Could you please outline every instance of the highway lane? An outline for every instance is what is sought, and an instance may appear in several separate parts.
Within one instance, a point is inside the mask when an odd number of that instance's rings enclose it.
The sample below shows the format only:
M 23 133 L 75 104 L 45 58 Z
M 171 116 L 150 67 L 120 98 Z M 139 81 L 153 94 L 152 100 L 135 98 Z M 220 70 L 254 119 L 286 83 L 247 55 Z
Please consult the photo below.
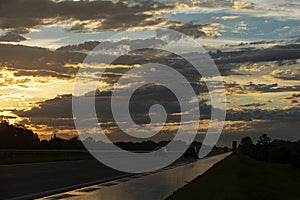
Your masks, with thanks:
M 76 161 L 65 161 L 41 163 L 22 164 L 4 165 L 0 165 L 0 200 L 5 199 L 31 199 L 46 196 L 92 185 L 132 175 L 130 174 L 115 170 L 108 167 L 96 160 L 78 160 Z M 177 165 L 179 164 L 192 162 L 195 160 L 182 158 L 171 165 Z
M 130 175 L 112 169 L 102 164 L 96 160 L 80 160 L 76 161 L 66 161 L 58 162 L 38 163 L 26 164 L 4 165 L 0 165 L 0 199 L 10 199 L 25 196 L 29 199 L 36 197 L 48 195 L 59 192 L 67 191 L 68 190 L 101 182 L 116 177 Z M 31 196 L 26 195 L 38 194 Z

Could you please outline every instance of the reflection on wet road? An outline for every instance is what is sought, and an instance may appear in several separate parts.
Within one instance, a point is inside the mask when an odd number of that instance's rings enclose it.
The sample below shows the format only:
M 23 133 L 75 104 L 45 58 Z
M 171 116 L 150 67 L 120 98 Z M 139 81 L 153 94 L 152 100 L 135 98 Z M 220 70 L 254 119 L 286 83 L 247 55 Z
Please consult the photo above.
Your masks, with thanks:
M 229 153 L 206 158 L 192 163 L 179 165 L 160 170 L 153 173 L 149 173 L 139 174 L 129 177 L 84 188 L 79 189 L 72 191 L 43 198 L 43 200 L 58 199 L 63 199 L 65 198 L 73 200 L 82 199 L 92 199 L 127 200 L 141 200 L 139 199 L 148 200 L 162 200 L 166 198 L 178 189 L 205 172 L 213 165 L 231 154 Z

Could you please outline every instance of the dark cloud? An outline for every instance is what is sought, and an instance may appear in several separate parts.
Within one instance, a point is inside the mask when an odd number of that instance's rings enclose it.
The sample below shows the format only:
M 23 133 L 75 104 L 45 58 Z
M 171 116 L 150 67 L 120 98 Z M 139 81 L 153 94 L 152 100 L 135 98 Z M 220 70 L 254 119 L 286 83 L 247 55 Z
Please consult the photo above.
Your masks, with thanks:
M 234 94 L 248 94 L 249 92 L 268 93 L 279 92 L 283 92 L 300 91 L 300 86 L 298 85 L 284 86 L 280 86 L 276 83 L 270 84 L 255 84 L 251 82 L 245 85 L 242 85 L 234 82 L 232 83 L 225 83 L 225 86 L 227 94 L 231 95 Z
M 74 125 L 72 113 L 72 95 L 63 95 L 52 99 L 41 102 L 38 107 L 35 107 L 29 110 L 22 110 L 14 111 L 14 113 L 22 117 L 29 118 L 28 123 L 38 126 L 44 125 L 52 129 L 69 130 L 74 129 Z M 135 93 L 135 95 L 132 99 L 131 104 L 130 111 L 135 122 L 142 125 L 149 123 L 149 117 L 148 112 L 149 106 L 158 103 L 163 105 L 169 114 L 167 120 L 170 123 L 174 126 L 180 122 L 180 117 L 174 114 L 180 113 L 180 109 L 177 102 L 172 93 L 169 93 L 164 87 L 156 87 L 145 86 Z M 252 133 L 258 134 L 259 130 L 256 123 L 260 121 L 260 127 L 264 127 L 264 125 L 280 122 L 284 127 L 284 124 L 297 124 L 296 122 L 300 120 L 300 107 L 292 107 L 294 108 L 282 109 L 273 109 L 275 110 L 254 108 L 250 109 L 227 109 L 226 120 L 237 122 L 246 123 L 250 131 L 244 131 L 241 127 L 240 132 L 249 133 L 252 131 Z M 110 109 L 110 92 L 97 92 L 96 97 L 96 108 L 98 119 L 101 123 L 101 127 L 111 133 L 111 138 L 116 141 L 118 140 L 130 140 L 135 139 L 128 136 L 124 135 L 115 122 Z M 200 103 L 202 120 L 203 119 L 209 119 L 211 107 L 204 102 Z M 89 111 L 82 109 L 82 113 L 87 116 L 87 121 L 89 118 Z M 175 130 L 167 132 L 172 136 Z M 86 94 L 85 97 L 89 99 L 91 94 Z M 270 130 L 273 134 L 272 126 L 269 125 Z M 237 128 L 240 126 L 236 123 Z M 259 104 L 252 104 L 255 106 Z
M 69 78 L 74 77 L 78 69 L 77 64 L 82 63 L 90 51 L 100 44 L 100 42 L 95 41 L 91 41 L 76 45 L 71 45 L 62 47 L 55 50 L 50 50 L 45 48 L 24 46 L 22 45 L 0 44 L 0 66 L 4 66 L 11 70 L 18 70 L 15 74 L 17 76 L 27 75 L 38 76 L 51 76 L 59 78 Z M 132 51 L 120 57 L 112 63 L 116 65 L 128 65 L 143 64 L 151 62 L 157 62 L 162 64 L 166 64 L 175 68 L 189 77 L 196 77 L 191 83 L 198 82 L 199 78 L 199 74 L 197 77 L 192 66 L 186 61 L 177 56 L 170 53 L 158 50 L 144 49 Z M 147 39 L 127 40 L 127 39 L 115 42 L 102 42 L 102 47 L 103 54 L 96 54 L 98 61 L 102 56 L 104 64 L 110 55 L 104 51 L 111 50 L 126 48 L 137 48 L 147 46 L 158 46 L 167 44 L 163 40 L 152 38 Z M 113 78 L 113 76 L 118 77 L 127 70 L 121 67 L 114 67 L 107 69 L 106 78 Z M 98 71 L 95 68 L 95 73 Z M 66 67 L 66 65 L 70 66 L 72 67 Z
M 18 69 L 18 71 L 14 73 L 14 76 L 25 76 L 42 77 L 55 77 L 61 79 L 69 79 L 73 77 L 73 74 L 67 74 L 59 73 L 54 71 L 48 70 L 22 70 Z
M 45 48 L 24 46 L 22 45 L 0 44 L 0 66 L 8 67 L 9 70 L 17 70 L 14 76 L 51 76 L 59 78 L 70 78 L 74 77 L 78 69 L 76 65 L 83 62 L 89 52 L 98 45 L 101 43 L 94 40 L 77 45 L 64 46 L 55 50 L 50 50 Z M 102 47 L 105 47 L 101 50 L 108 50 L 121 48 L 123 46 L 127 46 L 134 48 L 141 46 L 149 46 L 146 44 L 157 45 L 167 44 L 164 41 L 153 38 L 143 40 L 139 39 L 135 40 L 122 40 L 118 42 L 103 42 Z M 142 54 L 140 57 L 127 55 L 120 58 L 116 64 L 138 64 L 139 59 L 146 61 Z M 105 63 L 106 58 L 110 56 L 109 54 L 98 55 L 103 57 Z M 65 67 L 66 64 L 72 67 Z M 114 72 L 118 73 L 115 68 Z
M 0 120 L 5 119 L 15 119 L 16 117 L 17 116 L 4 115 L 0 115 Z
M 300 94 L 293 94 L 290 96 L 286 97 L 282 99 L 284 102 L 288 102 L 292 104 L 299 104 L 300 106 Z
M 130 110 L 132 114 L 133 119 L 139 124 L 148 124 L 150 119 L 147 113 L 148 113 L 150 107 L 155 104 L 160 104 L 164 106 L 166 110 L 170 115 L 170 120 L 174 122 L 178 121 L 179 117 L 175 114 L 180 113 L 178 101 L 173 93 L 168 89 L 162 86 L 149 84 L 151 85 L 145 85 L 138 89 L 134 94 L 131 99 L 131 103 Z M 15 113 L 22 117 L 30 117 L 36 124 L 49 121 L 44 121 L 44 118 L 48 118 L 59 119 L 63 118 L 66 119 L 72 118 L 72 95 L 60 95 L 55 98 L 51 99 L 38 103 L 38 106 L 33 108 L 29 110 L 14 110 Z M 111 97 L 111 91 L 107 91 L 99 92 L 99 89 L 96 93 L 96 110 L 99 116 L 98 115 L 100 122 L 113 122 L 113 117 L 110 109 Z M 204 101 L 200 101 L 201 109 L 203 117 L 207 118 L 208 115 L 210 115 L 210 107 Z M 84 95 L 83 98 L 92 98 L 93 92 Z M 91 114 L 86 110 L 82 110 L 82 113 L 87 115 Z
M 69 28 L 63 29 L 67 32 L 80 33 L 90 32 L 89 31 L 86 27 L 86 25 L 89 23 L 83 23 L 83 22 L 79 24 L 78 23 Z
M 226 8 L 230 8 L 235 5 L 234 4 L 235 1 L 233 0 L 208 0 L 210 1 L 205 0 L 199 1 L 181 0 L 173 1 L 175 0 L 164 0 L 163 3 L 167 5 L 173 5 L 176 3 L 182 4 L 183 5 L 187 7 L 194 7 L 213 8 L 221 8 L 219 7 Z M 141 5 L 145 2 L 147 2 L 148 1 L 140 0 L 120 0 L 118 1 L 123 2 L 129 5 Z M 159 1 L 154 1 L 158 4 L 159 4 Z M 250 5 L 246 8 L 248 9 L 251 7 Z M 253 5 L 252 3 L 251 5 Z
M 118 41 L 106 41 L 102 42 L 96 41 L 87 41 L 83 43 L 76 45 L 69 45 L 58 48 L 57 51 L 67 51 L 84 52 L 93 50 L 96 47 L 101 44 L 101 50 L 117 50 L 123 47 L 128 47 L 130 51 L 132 49 L 137 49 L 140 47 L 149 46 L 154 47 L 156 46 L 167 45 L 166 41 L 154 38 L 147 38 L 145 39 L 135 39 L 133 40 L 125 39 Z
M 227 110 L 227 120 L 232 122 L 228 125 L 231 127 L 231 123 L 236 124 L 241 122 L 248 127 L 243 128 L 243 126 L 237 126 L 236 131 L 232 128 L 224 130 L 219 140 L 219 144 L 230 144 L 233 140 L 237 140 L 242 138 L 246 136 L 250 136 L 254 139 L 258 139 L 261 134 L 267 134 L 273 139 L 281 139 L 297 141 L 299 140 L 300 125 L 296 122 L 299 121 L 300 108 L 294 107 L 287 109 L 277 109 L 273 110 L 254 108 L 256 109 L 231 109 Z
M 216 37 L 220 34 L 203 31 L 202 28 L 210 26 L 211 25 L 199 25 L 192 22 L 182 23 L 177 21 L 173 21 L 166 18 L 159 17 L 155 12 L 164 11 L 170 11 L 176 7 L 177 2 L 165 2 L 165 3 L 154 1 L 143 1 L 139 3 L 118 2 L 114 3 L 110 1 L 62 1 L 40 0 L 4 0 L 0 2 L 0 29 L 12 31 L 15 33 L 22 34 L 30 32 L 32 28 L 39 28 L 45 25 L 57 23 L 67 23 L 73 25 L 69 28 L 65 28 L 65 31 L 77 32 L 97 32 L 111 30 L 127 30 L 131 28 L 145 28 L 165 24 L 163 25 L 191 36 L 198 37 Z
M 272 48 L 261 49 L 257 50 L 256 49 L 246 50 L 242 49 L 238 51 L 226 52 L 209 52 L 209 54 L 213 59 L 217 66 L 222 76 L 239 75 L 244 76 L 246 73 L 242 73 L 237 70 L 241 67 L 240 63 L 248 63 L 248 64 L 261 62 L 268 61 L 275 61 L 279 66 L 282 62 L 285 65 L 295 63 L 295 59 L 300 57 L 298 53 L 295 53 L 300 51 L 300 46 L 290 47 L 292 46 L 287 45 L 285 49 L 283 45 L 278 52 Z M 135 52 L 131 54 L 124 55 L 116 60 L 113 64 L 122 64 L 126 65 L 143 64 L 149 61 L 161 63 L 166 64 L 175 68 L 183 68 L 182 72 L 188 74 L 189 70 L 186 71 L 188 64 L 185 60 L 180 57 L 176 57 L 176 60 L 174 55 L 166 53 L 162 54 L 158 53 L 153 53 L 149 50 L 140 50 Z M 278 85 L 272 85 L 274 84 L 267 85 L 261 84 L 256 86 L 250 85 L 247 88 L 260 91 L 266 90 L 266 92 L 277 92 L 289 89 L 296 92 L 299 88 L 298 86 L 282 87 L 278 87 Z M 292 72 L 285 76 L 285 80 L 297 80 L 299 72 L 296 70 L 289 70 Z M 192 53 L 186 53 L 184 56 L 193 59 L 197 59 L 198 54 Z M 172 36 L 168 35 L 168 40 L 177 40 L 181 38 L 175 38 Z M 157 34 L 163 37 L 163 33 L 158 30 Z M 283 79 L 283 74 L 280 78 Z M 290 52 L 294 52 L 291 55 Z M 271 56 L 269 55 L 275 53 Z M 266 56 L 266 60 L 264 56 Z M 288 70 L 285 74 L 287 74 Z
M 86 54 L 75 52 L 66 52 L 52 51 L 48 49 L 36 47 L 31 47 L 19 45 L 0 44 L 0 65 L 8 67 L 8 69 L 19 70 L 21 71 L 15 74 L 18 75 L 30 75 L 30 73 L 35 76 L 58 76 L 73 75 L 77 72 L 77 68 L 68 67 L 64 67 L 65 64 L 77 64 L 83 61 L 86 56 Z
M 71 100 L 72 96 L 70 95 L 61 95 L 63 96 L 58 96 L 54 99 L 50 99 L 40 103 L 38 107 L 34 107 L 31 109 L 27 111 L 15 111 L 15 113 L 22 117 L 29 117 L 29 120 L 31 124 L 36 125 L 47 125 L 53 127 L 64 129 L 67 129 L 74 128 L 74 123 L 72 115 L 72 107 L 71 109 L 72 102 Z
M 226 52 L 218 51 L 218 53 L 211 52 L 211 55 L 217 64 L 221 66 L 225 64 L 240 63 L 253 62 L 251 63 L 269 61 L 288 60 L 292 60 L 299 59 L 300 57 L 299 50 L 300 52 L 300 44 L 295 44 L 293 45 L 285 45 L 262 49 L 241 49 L 240 51 L 236 51 Z
M 95 27 L 95 29 L 119 29 L 119 30 L 137 26 L 153 25 L 159 23 L 160 19 L 156 22 L 153 20 L 145 20 L 154 17 L 150 14 L 146 14 L 144 12 L 163 9 L 170 9 L 174 6 L 167 6 L 161 3 L 157 3 L 149 1 L 145 2 L 141 5 L 129 6 L 122 2 L 114 3 L 110 1 L 62 1 L 40 0 L 2 0 L 0 3 L 0 28 L 5 29 L 18 29 L 16 30 L 33 28 L 55 22 L 72 21 L 82 21 L 70 29 L 79 31 L 84 26 L 83 21 L 99 22 L 99 27 Z
M 275 78 L 286 80 L 300 80 L 300 71 L 298 70 L 294 70 L 288 69 L 284 70 L 279 69 L 272 71 L 272 76 Z
M 81 44 L 65 46 L 55 50 L 51 50 L 43 48 L 18 45 L 0 44 L 0 65 L 9 67 L 7 69 L 17 70 L 16 76 L 28 75 L 37 76 L 51 76 L 59 78 L 70 78 L 74 77 L 78 69 L 77 64 L 82 63 L 89 52 L 101 43 L 97 41 L 89 41 Z M 199 75 L 195 73 L 194 68 L 185 60 L 171 53 L 157 50 L 145 49 L 140 49 L 129 53 L 120 57 L 112 63 L 116 65 L 127 65 L 144 64 L 150 62 L 156 62 L 170 66 L 182 73 L 192 84 L 199 85 Z M 296 85 L 288 86 L 278 86 L 278 84 L 256 84 L 250 83 L 246 85 L 239 85 L 235 83 L 226 83 L 228 94 L 233 93 L 239 93 L 244 94 L 250 91 L 265 92 L 299 91 L 300 87 Z M 103 50 L 103 55 L 98 55 L 103 57 L 104 62 L 111 55 L 105 54 L 105 50 L 128 48 L 136 48 L 150 44 L 158 47 L 166 44 L 166 40 L 154 38 L 142 39 L 130 40 L 126 39 L 116 42 L 110 41 L 102 42 Z M 234 52 L 221 52 L 215 53 L 211 52 L 211 55 L 217 63 L 228 58 L 240 57 L 248 52 L 255 54 L 259 54 L 260 50 L 243 50 Z M 103 78 L 108 83 L 124 74 L 128 69 L 116 66 L 117 67 L 108 68 Z M 223 64 L 218 63 L 219 72 L 223 75 L 230 75 L 237 74 L 233 69 L 237 68 L 241 65 L 233 63 Z M 188 57 L 194 57 L 198 55 L 193 53 L 185 55 Z M 298 46 L 291 47 L 287 45 L 287 47 L 282 49 L 298 48 Z M 204 86 L 200 91 L 206 91 Z M 297 78 L 292 72 L 293 79 Z M 69 65 L 74 67 L 65 67 L 65 65 Z M 265 51 L 272 51 L 272 48 Z M 290 60 L 292 64 L 295 60 Z
M 152 105 L 159 104 L 163 106 L 168 114 L 167 117 L 167 124 L 172 123 L 172 130 L 180 120 L 180 115 L 178 115 L 181 111 L 177 98 L 170 90 L 162 86 L 154 84 L 149 84 L 143 86 L 136 90 L 131 98 L 129 107 L 131 116 L 135 123 L 142 125 L 150 123 L 149 110 Z M 73 114 L 72 116 L 72 95 L 62 95 L 61 96 L 41 102 L 35 107 L 34 107 L 29 110 L 18 110 L 13 112 L 21 117 L 29 120 L 27 123 L 34 125 L 32 126 L 45 125 L 51 127 L 54 129 L 74 129 Z M 104 91 L 100 92 L 99 89 L 96 93 L 95 103 L 98 119 L 103 129 L 112 132 L 111 137 L 114 138 L 124 138 L 124 134 L 122 137 L 121 131 L 114 120 L 111 109 L 111 91 Z M 201 119 L 210 119 L 210 106 L 204 101 L 199 101 L 201 115 Z M 82 115 L 86 116 L 89 121 L 91 113 L 84 108 L 80 107 Z M 83 100 L 93 97 L 93 92 L 84 95 Z M 168 132 L 169 136 L 173 136 L 174 131 L 165 130 L 160 134 L 165 134 Z M 131 137 L 131 140 L 136 139 Z M 123 98 L 120 96 L 116 98 Z M 74 99 L 79 97 L 73 97 Z
M 300 118 L 300 108 L 298 107 L 293 107 L 284 110 L 280 109 L 276 109 L 272 110 L 268 109 L 257 109 L 259 108 L 251 109 L 231 109 L 227 110 L 226 117 L 227 120 L 234 121 L 239 121 L 244 120 L 242 121 L 262 120 L 278 120 L 295 122 L 299 120 Z
M 230 45 L 226 45 L 226 46 L 235 47 L 242 46 L 255 45 L 270 44 L 277 44 L 278 42 L 274 40 L 275 41 L 268 41 L 262 40 L 262 41 L 246 42 L 242 42 L 239 44 L 238 45 L 234 44 Z
M 13 32 L 8 32 L 2 35 L 0 35 L 0 43 L 1 41 L 4 42 L 20 42 L 26 40 L 26 38 L 20 35 Z
M 130 49 L 148 45 L 159 47 L 161 45 L 166 45 L 167 41 L 162 38 L 150 38 L 131 40 L 126 39 L 119 41 L 109 41 L 103 42 L 93 41 L 89 41 L 76 45 L 71 45 L 62 47 L 55 50 L 51 50 L 43 48 L 18 45 L 0 44 L 0 65 L 19 71 L 15 76 L 30 75 L 31 72 L 33 76 L 51 76 L 61 78 L 67 78 L 74 77 L 78 69 L 77 64 L 82 63 L 86 57 L 88 53 L 98 45 L 102 44 L 103 49 L 103 54 L 98 56 L 103 57 L 103 63 L 110 55 L 105 50 L 128 48 Z M 146 49 L 142 49 L 137 51 L 131 52 L 118 58 L 113 64 L 120 65 L 127 65 L 144 64 L 150 62 L 155 62 L 168 65 L 182 73 L 187 77 L 191 77 L 189 81 L 193 84 L 199 84 L 199 75 L 195 76 L 194 69 L 188 62 L 181 58 L 168 52 L 162 52 Z M 240 67 L 239 63 L 226 63 L 230 60 L 237 58 L 236 61 L 249 63 L 257 61 L 254 56 L 264 57 L 264 52 L 272 52 L 275 48 L 270 48 L 262 50 L 243 50 L 232 52 L 210 52 L 211 56 L 217 64 L 220 72 L 223 76 L 232 75 L 238 75 L 235 69 Z M 272 84 L 268 85 L 262 84 L 251 84 L 242 86 L 229 84 L 227 88 L 233 92 L 238 91 L 237 93 L 245 93 L 245 91 L 273 92 L 288 91 L 299 91 L 299 86 L 280 86 Z M 287 80 L 297 80 L 299 75 L 297 71 L 293 70 L 281 72 L 274 70 L 273 75 L 276 71 L 276 77 Z M 276 47 L 276 52 L 278 49 L 284 53 L 276 58 L 280 60 L 280 65 L 285 54 L 289 55 L 290 50 L 294 52 L 300 50 L 300 45 L 285 45 L 287 46 Z M 107 80 L 109 83 L 109 77 L 114 78 L 118 77 L 125 72 L 124 68 L 115 67 L 107 70 Z M 291 64 L 296 63 L 294 59 L 284 61 L 285 64 Z M 197 54 L 190 53 L 185 56 L 193 59 Z M 74 67 L 65 67 L 65 65 L 69 65 Z M 247 58 L 243 61 L 244 56 Z M 299 57 L 298 52 L 296 57 Z
M 267 105 L 266 103 L 262 103 L 256 102 L 258 103 L 252 103 L 248 104 L 240 105 L 240 107 L 259 107 Z
M 96 46 L 100 44 L 100 42 L 98 41 L 86 41 L 86 42 L 78 44 L 79 45 L 71 45 L 63 46 L 57 49 L 57 51 L 89 51 L 93 50 Z
M 205 31 L 204 28 L 211 28 L 211 25 L 209 24 L 196 24 L 192 21 L 184 23 L 174 22 L 170 22 L 170 24 L 167 28 L 172 29 L 188 36 L 195 37 L 193 38 L 208 37 L 219 37 L 220 35 L 219 31 L 221 31 L 216 26 L 214 31 Z M 157 29 L 159 30 L 156 30 L 157 37 L 161 38 L 166 37 L 167 37 L 169 41 L 176 41 L 180 39 L 179 35 L 175 34 L 175 35 L 171 32 L 167 30 Z
M 55 50 L 50 50 L 45 48 L 24 46 L 22 45 L 0 44 L 0 66 L 4 66 L 11 70 L 16 70 L 15 76 L 51 76 L 59 78 L 70 78 L 74 77 L 78 69 L 77 64 L 82 63 L 90 51 L 101 43 L 96 41 L 91 41 L 76 45 L 71 45 L 62 47 Z M 168 52 L 160 52 L 153 50 L 141 49 L 122 56 L 115 60 L 113 64 L 118 65 L 129 65 L 142 64 L 150 62 L 155 62 L 169 64 L 183 73 L 190 76 L 190 78 L 195 76 L 193 68 L 184 60 L 178 60 L 178 56 L 172 55 Z M 127 39 L 115 42 L 102 42 L 102 46 L 103 54 L 97 54 L 98 61 L 103 56 L 103 64 L 111 55 L 104 52 L 107 50 L 127 48 L 137 48 L 147 46 L 158 46 L 167 44 L 163 40 L 152 38 L 147 39 L 127 40 Z M 107 80 L 109 83 L 109 78 L 118 77 L 127 70 L 121 67 L 113 67 L 108 69 L 106 75 Z M 98 71 L 95 68 L 95 73 Z M 196 79 L 193 82 L 200 80 Z M 70 66 L 72 67 L 66 67 L 66 65 Z

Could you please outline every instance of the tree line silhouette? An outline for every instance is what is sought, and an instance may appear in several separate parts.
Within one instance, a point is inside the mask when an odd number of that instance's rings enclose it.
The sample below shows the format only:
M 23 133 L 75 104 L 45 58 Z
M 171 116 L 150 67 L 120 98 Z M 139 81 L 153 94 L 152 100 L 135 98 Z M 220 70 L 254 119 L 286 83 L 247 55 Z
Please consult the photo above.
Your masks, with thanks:
M 78 136 L 68 139 L 59 138 L 55 133 L 50 140 L 40 140 L 37 134 L 32 131 L 27 129 L 23 126 L 10 124 L 3 120 L 0 124 L 0 149 L 70 149 L 87 150 L 83 144 L 79 139 Z M 156 142 L 149 140 L 150 141 L 136 142 L 115 142 L 114 144 L 121 148 L 125 150 L 132 151 L 152 151 L 158 148 L 166 146 L 170 141 L 164 141 Z M 110 150 L 112 146 L 108 144 L 101 141 L 96 141 L 91 138 L 87 138 L 84 143 L 88 144 L 90 149 L 101 150 Z M 210 154 L 211 155 L 229 151 L 227 147 L 217 147 L 215 146 Z M 194 141 L 190 146 L 198 151 L 203 144 L 200 142 Z M 177 140 L 177 146 L 180 148 L 187 145 L 183 142 Z
M 298 142 L 294 142 L 276 139 L 272 141 L 270 137 L 266 134 L 262 134 L 258 139 L 256 144 L 254 144 L 252 139 L 248 136 L 243 138 L 240 143 L 238 148 L 238 152 L 245 155 L 249 156 L 257 160 L 269 162 L 280 163 L 291 164 L 292 167 L 300 168 L 300 139 Z
M 82 144 L 76 136 L 68 140 L 56 137 L 56 134 L 49 140 L 40 140 L 37 134 L 21 125 L 13 125 L 8 123 L 7 121 L 3 120 L 0 124 L 0 149 L 56 149 L 84 149 Z

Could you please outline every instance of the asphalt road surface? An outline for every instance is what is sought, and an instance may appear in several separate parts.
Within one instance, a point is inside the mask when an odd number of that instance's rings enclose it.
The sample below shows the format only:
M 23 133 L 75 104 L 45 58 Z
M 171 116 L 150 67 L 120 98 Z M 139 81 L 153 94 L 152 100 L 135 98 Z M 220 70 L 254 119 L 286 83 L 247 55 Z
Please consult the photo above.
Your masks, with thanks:
M 67 161 L 43 163 L 24 164 L 4 165 L 0 165 L 0 199 L 31 199 L 59 192 L 67 191 L 73 189 L 106 181 L 115 178 L 130 175 L 112 169 L 102 164 L 96 160 L 80 160 L 78 161 Z

